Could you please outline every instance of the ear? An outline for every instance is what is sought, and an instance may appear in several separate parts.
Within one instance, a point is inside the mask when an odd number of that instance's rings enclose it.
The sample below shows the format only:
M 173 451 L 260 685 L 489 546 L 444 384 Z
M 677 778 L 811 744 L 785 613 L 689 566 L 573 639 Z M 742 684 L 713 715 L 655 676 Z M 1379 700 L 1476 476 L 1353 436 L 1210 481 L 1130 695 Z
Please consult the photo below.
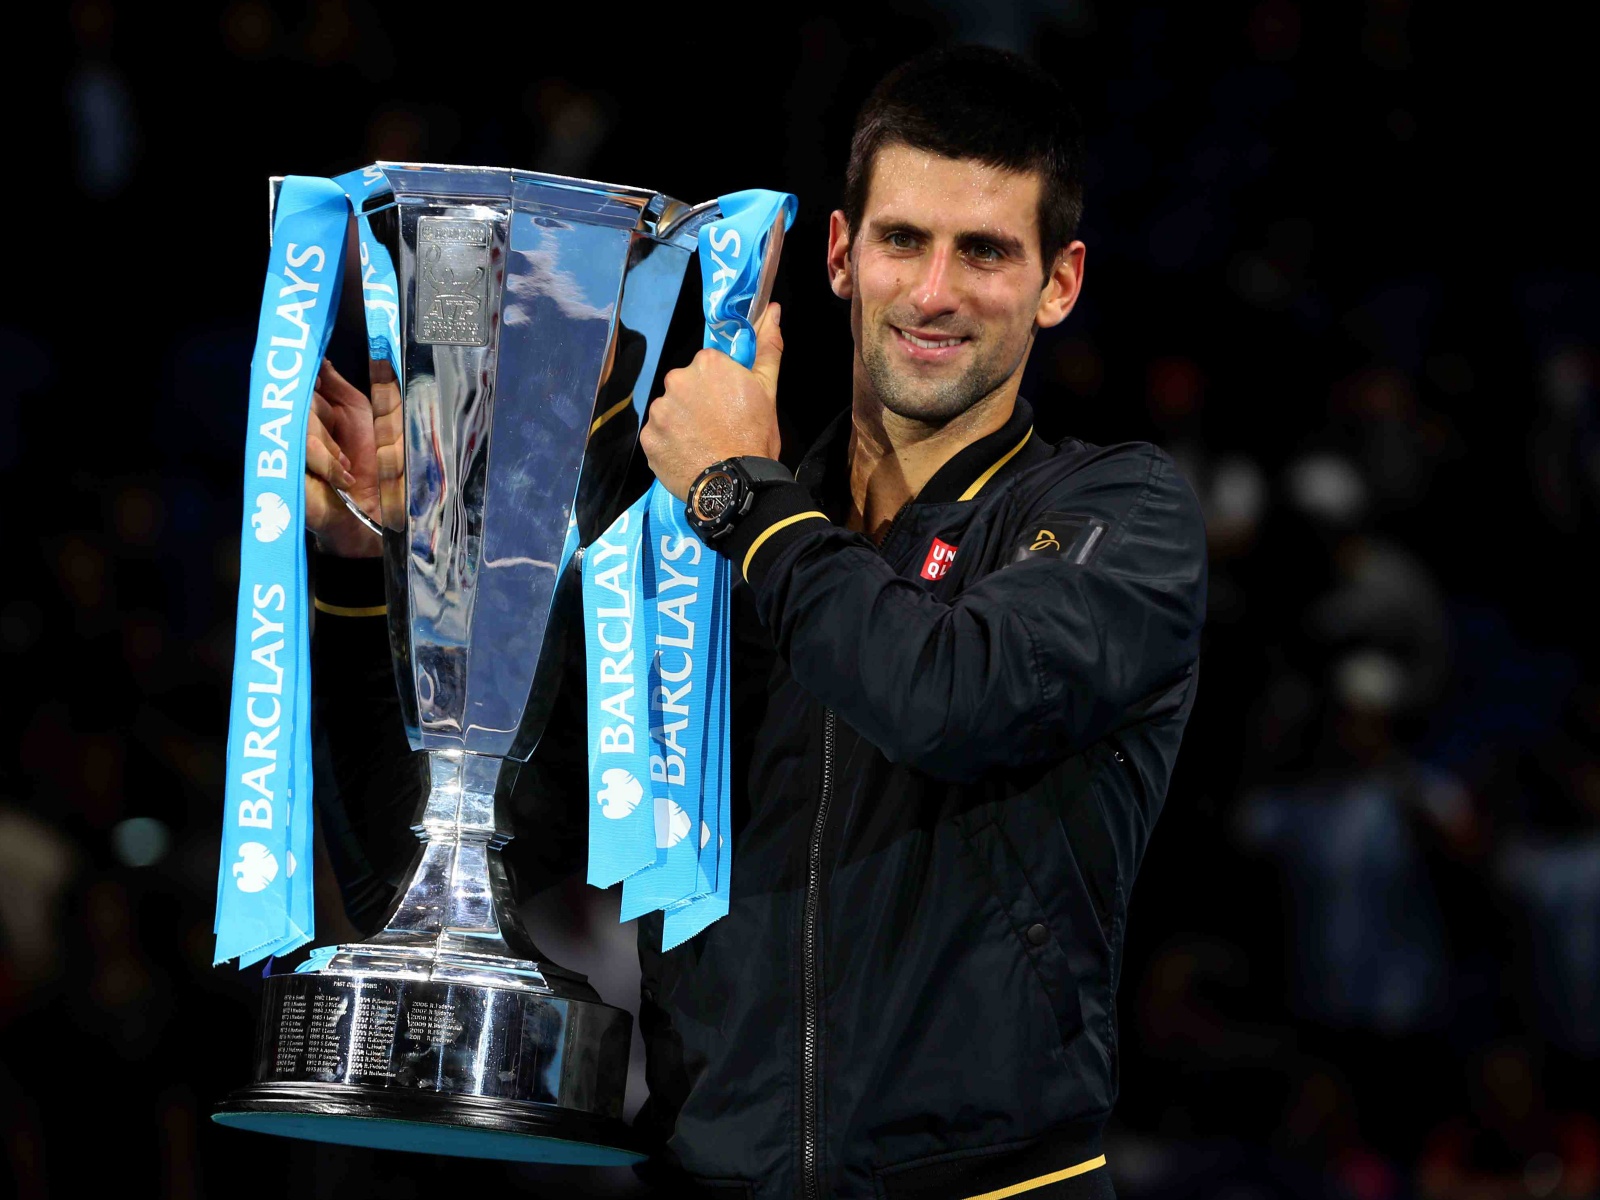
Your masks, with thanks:
M 850 260 L 851 234 L 845 215 L 840 209 L 831 213 L 827 251 L 827 267 L 830 286 L 836 296 L 846 299 L 853 298 L 853 283 Z
M 1080 294 L 1084 276 L 1085 244 L 1080 241 L 1073 241 L 1059 251 L 1041 293 L 1035 319 L 1037 328 L 1049 328 L 1060 324 L 1072 310 Z

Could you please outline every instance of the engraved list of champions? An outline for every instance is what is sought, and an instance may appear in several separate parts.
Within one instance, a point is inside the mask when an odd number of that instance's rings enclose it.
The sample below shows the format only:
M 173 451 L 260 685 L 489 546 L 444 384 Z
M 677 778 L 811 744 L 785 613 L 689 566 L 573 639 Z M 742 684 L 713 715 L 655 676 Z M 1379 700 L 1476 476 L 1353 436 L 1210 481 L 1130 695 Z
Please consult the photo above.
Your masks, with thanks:
M 276 1080 L 405 1087 L 451 1092 L 471 1080 L 473 1094 L 558 1104 L 575 1098 L 561 1095 L 561 1061 L 568 1049 L 559 1036 L 567 1017 L 559 1000 L 531 1004 L 510 995 L 488 991 L 468 992 L 450 985 L 339 976 L 327 982 L 309 975 L 285 976 L 275 1024 L 262 1027 L 257 1069 Z

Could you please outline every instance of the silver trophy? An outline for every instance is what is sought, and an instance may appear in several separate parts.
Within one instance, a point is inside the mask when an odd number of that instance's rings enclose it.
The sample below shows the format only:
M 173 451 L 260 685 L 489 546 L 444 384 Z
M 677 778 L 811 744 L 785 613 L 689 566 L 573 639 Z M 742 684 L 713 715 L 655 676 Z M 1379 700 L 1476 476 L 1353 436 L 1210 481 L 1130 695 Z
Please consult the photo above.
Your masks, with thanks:
M 411 747 L 426 752 L 432 786 L 412 826 L 421 842 L 408 879 L 378 933 L 361 944 L 341 945 L 318 970 L 267 978 L 252 1084 L 227 1097 L 215 1119 L 230 1126 L 339 1143 L 533 1161 L 620 1165 L 641 1158 L 621 1120 L 632 1017 L 603 1003 L 584 978 L 545 959 L 519 920 L 499 851 L 513 833 L 497 804 L 542 736 L 565 646 L 554 619 L 558 590 L 577 586 L 576 562 L 560 571 L 571 518 L 585 544 L 615 516 L 636 439 L 635 391 L 649 388 L 699 228 L 720 215 L 715 202 L 692 207 L 650 191 L 504 169 L 378 163 L 387 185 L 361 206 L 369 236 L 395 266 L 399 337 L 392 354 L 374 353 L 371 379 L 380 468 L 381 526 L 387 582 L 388 628 Z

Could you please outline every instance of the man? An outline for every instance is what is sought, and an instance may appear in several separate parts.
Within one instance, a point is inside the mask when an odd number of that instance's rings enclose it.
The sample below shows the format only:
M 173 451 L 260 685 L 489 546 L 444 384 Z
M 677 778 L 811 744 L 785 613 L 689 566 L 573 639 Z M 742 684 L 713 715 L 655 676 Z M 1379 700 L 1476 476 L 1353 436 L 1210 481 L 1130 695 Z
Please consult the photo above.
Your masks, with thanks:
M 971 48 L 934 53 L 892 73 L 865 104 L 852 147 L 844 209 L 832 215 L 826 263 L 833 292 L 849 302 L 854 345 L 850 405 L 789 477 L 777 465 L 776 391 L 783 348 L 776 307 L 763 319 L 753 371 L 709 350 L 668 376 L 640 437 L 652 468 L 738 569 L 740 602 L 756 619 L 735 647 L 736 799 L 731 913 L 683 947 L 661 954 L 658 920 L 641 922 L 642 1007 L 651 1097 L 638 1118 L 664 1178 L 755 1196 L 1111 1196 L 1099 1134 L 1116 1095 L 1116 990 L 1128 893 L 1164 795 L 1193 696 L 1205 583 L 1203 522 L 1169 458 L 1148 445 L 1045 444 L 1017 390 L 1036 332 L 1065 320 L 1082 287 L 1081 133 L 1055 82 L 1006 53 Z M 310 517 L 332 551 L 364 552 L 323 481 L 356 487 L 371 478 L 361 396 L 327 374 L 313 441 Z M 352 708 L 357 643 L 366 639 L 367 705 L 387 684 L 381 632 L 341 617 L 318 627 L 319 686 L 352 689 L 322 702 Z M 375 573 L 323 556 L 319 606 L 347 612 L 380 602 Z M 524 774 L 582 796 L 581 737 L 550 733 Z M 355 780 L 384 755 L 347 729 L 336 775 Z

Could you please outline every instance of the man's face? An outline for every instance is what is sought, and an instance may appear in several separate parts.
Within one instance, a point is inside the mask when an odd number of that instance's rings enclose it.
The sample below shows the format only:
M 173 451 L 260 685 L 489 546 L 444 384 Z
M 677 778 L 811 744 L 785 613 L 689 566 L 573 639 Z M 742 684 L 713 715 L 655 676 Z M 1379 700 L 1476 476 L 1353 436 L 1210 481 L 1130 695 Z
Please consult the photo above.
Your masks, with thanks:
M 1059 323 L 1075 298 L 1077 275 L 1071 274 L 1071 296 L 1061 297 L 1060 271 L 1048 272 L 1041 258 L 1038 221 L 1039 175 L 1008 171 L 893 144 L 877 152 L 860 230 L 844 230 L 842 214 L 836 214 L 829 253 L 835 291 L 851 299 L 858 374 L 885 407 L 903 418 L 938 424 L 962 413 L 1020 373 L 1037 326 Z M 1081 263 L 1081 243 L 1067 253 Z

